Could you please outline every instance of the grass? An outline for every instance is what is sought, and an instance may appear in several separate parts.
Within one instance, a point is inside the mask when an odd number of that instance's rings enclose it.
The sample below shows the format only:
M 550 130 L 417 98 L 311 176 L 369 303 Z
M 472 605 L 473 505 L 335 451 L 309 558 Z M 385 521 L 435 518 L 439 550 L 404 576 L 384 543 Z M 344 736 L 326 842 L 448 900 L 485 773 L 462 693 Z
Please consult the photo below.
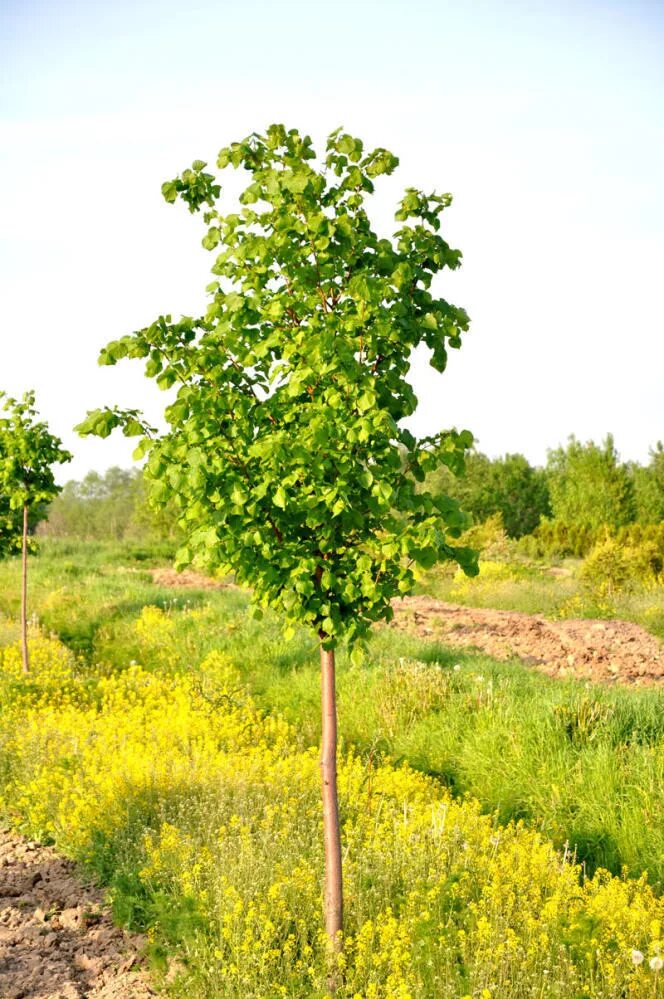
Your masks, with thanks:
M 237 590 L 172 590 L 153 585 L 148 570 L 167 554 L 134 547 L 51 543 L 31 564 L 31 609 L 51 641 L 32 628 L 34 678 L 21 679 L 16 625 L 19 561 L 0 563 L 0 682 L 0 811 L 29 835 L 50 838 L 111 886 L 116 916 L 123 924 L 150 931 L 152 965 L 165 971 L 176 954 L 181 972 L 169 978 L 171 995 L 201 999 L 289 996 L 308 999 L 321 993 L 325 959 L 318 934 L 321 864 L 316 749 L 320 732 L 318 657 L 314 637 L 302 632 L 286 643 L 277 618 L 249 619 L 247 595 Z M 384 628 L 376 631 L 360 668 L 340 653 L 338 681 L 348 900 L 348 964 L 341 996 L 356 999 L 606 997 L 660 995 L 660 983 L 648 960 L 659 953 L 664 860 L 664 718 L 661 693 L 552 680 L 515 663 L 504 663 Z M 631 961 L 632 948 L 647 954 L 641 967 Z M 612 880 L 598 868 L 629 876 Z M 645 870 L 655 892 L 638 878 Z
M 609 688 L 547 678 L 518 664 L 499 663 L 486 656 L 463 652 L 381 628 L 372 640 L 365 665 L 356 668 L 340 653 L 338 683 L 341 742 L 361 753 L 365 759 L 405 761 L 418 770 L 443 782 L 456 796 L 473 795 L 487 813 L 496 813 L 501 821 L 522 819 L 577 857 L 590 873 L 600 867 L 637 876 L 645 870 L 659 890 L 664 882 L 664 700 L 659 690 Z M 239 591 L 171 590 L 155 587 L 139 566 L 129 564 L 130 553 L 114 550 L 108 560 L 100 546 L 69 551 L 70 564 L 56 551 L 34 561 L 32 605 L 43 626 L 92 663 L 118 670 L 135 661 L 148 668 L 194 666 L 214 650 L 228 654 L 261 707 L 282 714 L 295 728 L 303 748 L 318 743 L 320 731 L 318 659 L 315 640 L 303 631 L 286 643 L 278 622 L 272 615 L 257 623 L 247 617 L 248 597 Z M 0 611 L 13 611 L 8 579 L 18 566 L 0 565 Z

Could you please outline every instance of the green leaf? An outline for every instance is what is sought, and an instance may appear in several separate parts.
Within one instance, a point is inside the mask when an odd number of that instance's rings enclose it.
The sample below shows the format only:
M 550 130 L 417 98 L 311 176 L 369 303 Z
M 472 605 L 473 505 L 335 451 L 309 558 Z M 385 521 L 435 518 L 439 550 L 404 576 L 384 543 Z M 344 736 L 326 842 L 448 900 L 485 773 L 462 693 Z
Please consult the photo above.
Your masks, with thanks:
M 177 181 L 169 181 L 162 184 L 161 191 L 164 198 L 168 203 L 174 203 L 177 199 L 179 190 Z
M 206 235 L 202 240 L 202 244 L 205 249 L 210 250 L 214 249 L 219 244 L 221 236 L 220 231 L 217 227 L 211 227 Z
M 357 407 L 360 413 L 366 412 L 372 408 L 375 400 L 372 394 L 366 391 L 359 396 L 357 403 Z
M 124 437 L 134 437 L 143 435 L 144 431 L 143 425 L 135 418 L 130 418 L 124 423 L 123 430 Z
M 149 451 L 152 444 L 152 441 L 148 438 L 143 438 L 134 450 L 132 454 L 133 459 L 137 461 L 141 460 Z

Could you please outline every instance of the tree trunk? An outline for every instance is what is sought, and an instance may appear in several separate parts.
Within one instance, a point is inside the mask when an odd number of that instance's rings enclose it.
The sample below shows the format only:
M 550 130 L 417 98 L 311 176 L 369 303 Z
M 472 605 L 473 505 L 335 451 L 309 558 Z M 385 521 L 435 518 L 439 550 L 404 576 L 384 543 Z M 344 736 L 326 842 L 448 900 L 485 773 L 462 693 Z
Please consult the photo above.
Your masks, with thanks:
M 337 784 L 337 725 L 335 679 L 335 654 L 333 650 L 325 650 L 321 644 L 322 741 L 320 765 L 321 769 L 325 858 L 325 875 L 324 908 L 325 927 L 329 940 L 330 969 L 328 975 L 328 993 L 336 992 L 338 981 L 335 958 L 342 948 L 343 908 L 342 866 Z
M 27 637 L 27 549 L 28 527 L 28 506 L 24 503 L 23 510 L 22 562 L 22 581 L 21 614 L 22 651 L 23 667 L 23 674 L 29 674 L 29 659 Z

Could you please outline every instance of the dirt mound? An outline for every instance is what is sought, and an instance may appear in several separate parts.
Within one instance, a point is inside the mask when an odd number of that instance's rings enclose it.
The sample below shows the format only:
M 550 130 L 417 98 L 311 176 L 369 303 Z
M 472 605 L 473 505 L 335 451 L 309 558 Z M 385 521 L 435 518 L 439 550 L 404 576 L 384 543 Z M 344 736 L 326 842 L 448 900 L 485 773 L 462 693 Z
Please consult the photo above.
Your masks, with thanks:
M 0 998 L 5 999 L 146 999 L 157 994 L 150 988 L 145 972 L 141 970 L 141 952 L 146 940 L 113 926 L 100 891 L 77 880 L 71 863 L 61 858 L 50 848 L 26 841 L 5 830 L 0 830 Z
M 227 581 L 212 578 L 191 570 L 186 570 L 179 572 L 171 568 L 157 568 L 150 571 L 153 583 L 161 586 L 175 588 L 218 589 L 225 589 L 234 588 L 234 584 Z
M 640 684 L 663 680 L 664 676 L 664 644 L 636 624 L 618 620 L 574 620 L 554 621 L 518 612 L 471 608 L 442 602 L 430 597 L 414 596 L 394 601 L 395 616 L 393 626 L 427 638 L 437 638 L 449 645 L 477 649 L 501 660 L 516 658 L 552 676 L 569 676 L 597 681 Z M 152 572 L 153 581 L 161 586 L 213 589 L 234 588 L 234 583 L 213 579 L 192 571 L 177 573 L 171 569 L 157 569 Z
M 552 676 L 570 676 L 597 681 L 639 684 L 662 680 L 664 676 L 664 644 L 634 623 L 617 620 L 577 620 L 551 621 L 544 618 L 516 612 L 469 608 L 445 603 L 428 597 L 408 597 L 394 603 L 395 614 L 394 626 L 423 637 L 438 638 L 447 645 L 478 649 L 500 660 L 517 658 Z

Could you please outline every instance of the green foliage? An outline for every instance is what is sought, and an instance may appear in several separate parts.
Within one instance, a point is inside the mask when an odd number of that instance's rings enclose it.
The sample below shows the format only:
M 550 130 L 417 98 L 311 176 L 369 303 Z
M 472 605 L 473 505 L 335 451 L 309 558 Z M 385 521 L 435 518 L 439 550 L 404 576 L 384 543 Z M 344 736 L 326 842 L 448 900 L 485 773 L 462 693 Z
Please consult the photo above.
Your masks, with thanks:
M 664 568 L 664 550 L 652 541 L 644 540 L 637 544 L 626 544 L 624 540 L 612 536 L 608 536 L 591 550 L 580 569 L 579 575 L 583 582 L 588 585 L 597 597 L 609 598 L 621 591 L 632 591 L 657 585 Z
M 664 557 L 664 521 L 659 523 L 645 524 L 639 522 L 627 525 L 619 529 L 616 533 L 617 538 L 622 544 L 633 545 L 649 544 L 654 546 L 662 557 Z
M 531 535 L 525 536 L 519 540 L 519 548 L 522 553 L 534 558 L 565 556 L 582 557 L 588 553 L 597 540 L 605 534 L 608 529 L 602 523 L 595 529 L 587 523 L 565 523 L 558 520 L 543 519 L 539 525 Z
M 499 559 L 503 561 L 509 560 L 511 551 L 513 547 L 505 531 L 502 514 L 499 512 L 492 515 L 482 522 L 472 526 L 462 535 L 461 539 L 465 545 L 478 551 L 482 559 Z
M 439 235 L 440 215 L 452 198 L 408 189 L 394 216 L 400 225 L 392 239 L 378 237 L 363 206 L 378 176 L 392 173 L 399 161 L 384 148 L 365 153 L 362 142 L 338 130 L 329 136 L 323 163 L 317 165 L 310 137 L 277 125 L 221 150 L 217 167 L 243 167 L 251 177 L 236 210 L 226 215 L 216 208 L 221 188 L 200 160 L 162 189 L 167 202 L 182 198 L 193 213 L 206 204 L 204 246 L 215 254 L 207 313 L 198 319 L 160 316 L 152 325 L 106 345 L 99 361 L 111 365 L 126 357 L 146 360 L 146 374 L 164 389 L 179 384 L 176 400 L 165 410 L 170 429 L 160 435 L 144 424 L 138 412 L 107 409 L 90 413 L 78 432 L 106 436 L 117 426 L 141 439 L 135 455 L 149 454 L 146 471 L 154 504 L 177 503 L 186 540 L 178 560 L 234 572 L 238 581 L 251 585 L 257 605 L 277 607 L 289 622 L 312 625 L 330 647 L 342 636 L 351 642 L 364 636 L 372 622 L 392 616 L 390 600 L 414 586 L 413 565 L 429 567 L 439 560 L 457 560 L 469 574 L 476 572 L 475 553 L 453 543 L 468 522 L 454 499 L 417 490 L 416 485 L 442 464 L 459 473 L 473 435 L 453 430 L 418 440 L 400 425 L 416 409 L 417 399 L 407 378 L 411 353 L 420 343 L 429 348 L 435 370 L 444 371 L 449 348 L 458 348 L 469 321 L 466 312 L 431 294 L 432 279 L 441 269 L 459 267 L 460 255 Z
M 646 543 L 654 545 L 657 551 L 664 554 L 664 522 L 656 523 L 630 523 L 614 530 L 603 524 L 594 529 L 587 524 L 566 524 L 556 520 L 543 520 L 533 534 L 520 539 L 518 545 L 519 551 L 533 558 L 541 558 L 563 556 L 585 557 L 594 546 L 601 543 L 608 537 L 615 537 L 622 545 L 637 546 Z
M 38 420 L 34 392 L 25 393 L 20 401 L 12 398 L 0 391 L 0 399 L 5 416 L 0 416 L 0 556 L 20 550 L 22 534 L 22 511 L 26 505 L 30 511 L 29 526 L 33 528 L 46 514 L 46 506 L 59 491 L 51 465 L 71 461 L 72 455 L 62 448 L 62 442 L 50 433 L 46 423 Z
M 477 523 L 481 523 L 496 514 L 500 514 L 507 534 L 512 538 L 519 538 L 532 532 L 537 526 L 541 518 L 550 515 L 549 497 L 546 476 L 543 470 L 531 466 L 523 455 L 517 454 L 508 454 L 501 458 L 492 459 L 474 450 L 466 458 L 464 475 L 458 479 L 446 466 L 437 471 L 429 484 L 433 492 L 453 496 L 464 510 L 471 514 Z
M 52 537 L 73 537 L 89 540 L 116 540 L 139 538 L 150 540 L 177 538 L 176 516 L 172 506 L 156 512 L 148 505 L 142 471 L 138 469 L 126 470 L 112 466 L 103 476 L 92 470 L 80 481 L 68 481 L 49 508 L 47 521 L 39 533 Z
M 634 520 L 636 512 L 633 482 L 628 468 L 621 464 L 611 435 L 600 446 L 591 441 L 584 444 L 571 437 L 566 448 L 559 448 L 549 452 L 547 470 L 553 520 L 568 528 L 587 529 L 592 533 L 606 527 L 616 529 Z
M 650 451 L 650 463 L 644 467 L 637 465 L 632 465 L 632 474 L 634 487 L 637 521 L 646 524 L 656 524 L 664 521 L 664 446 L 661 441 Z

